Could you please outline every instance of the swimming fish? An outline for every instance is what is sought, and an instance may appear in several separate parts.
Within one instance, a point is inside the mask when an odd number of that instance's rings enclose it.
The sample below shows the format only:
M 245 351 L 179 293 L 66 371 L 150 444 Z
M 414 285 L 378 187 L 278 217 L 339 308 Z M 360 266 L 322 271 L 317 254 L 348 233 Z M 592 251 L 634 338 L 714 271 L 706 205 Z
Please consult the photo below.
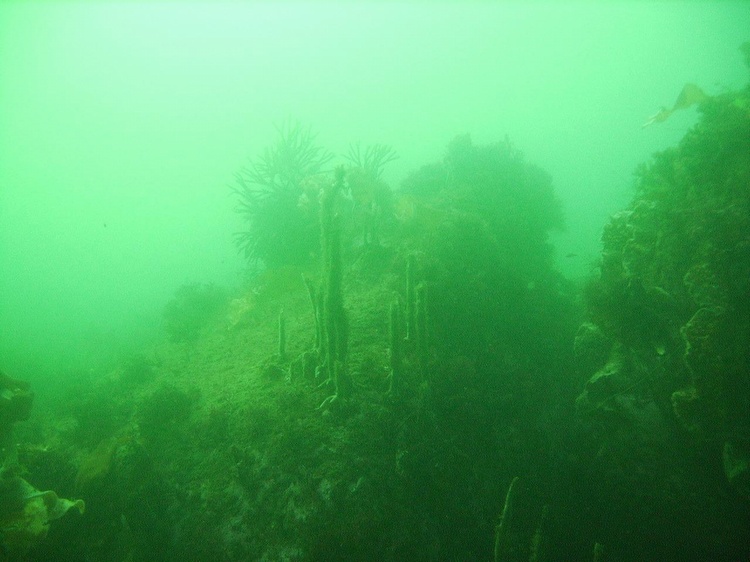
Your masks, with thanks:
M 675 111 L 681 109 L 685 109 L 695 104 L 700 103 L 709 98 L 701 89 L 700 87 L 692 83 L 685 84 L 671 109 L 663 107 L 655 114 L 650 117 L 641 127 L 644 128 L 653 124 L 664 121 Z

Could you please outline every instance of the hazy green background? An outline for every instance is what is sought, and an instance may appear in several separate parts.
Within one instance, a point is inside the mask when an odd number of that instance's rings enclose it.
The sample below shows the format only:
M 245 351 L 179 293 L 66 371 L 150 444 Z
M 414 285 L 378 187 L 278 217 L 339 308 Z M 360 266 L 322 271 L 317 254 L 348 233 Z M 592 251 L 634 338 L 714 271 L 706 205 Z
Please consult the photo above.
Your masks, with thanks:
M 632 169 L 656 150 L 675 143 L 694 120 L 694 111 L 674 115 L 667 123 L 642 130 L 640 124 L 663 105 L 671 105 L 685 82 L 693 81 L 712 94 L 744 84 L 748 77 L 737 48 L 750 34 L 750 8 L 746 2 L 502 3 L 415 3 L 65 2 L 1 2 L 0 9 L 0 368 L 29 379 L 31 370 L 85 363 L 109 345 L 133 343 L 158 328 L 161 308 L 180 284 L 193 281 L 237 282 L 244 264 L 233 246 L 232 233 L 240 228 L 229 188 L 235 171 L 276 137 L 273 125 L 291 117 L 313 126 L 328 149 L 343 151 L 351 141 L 390 143 L 402 157 L 387 170 L 394 187 L 411 170 L 440 158 L 449 139 L 467 131 L 479 144 L 508 137 L 533 161 L 550 171 L 566 209 L 568 232 L 557 236 L 561 267 L 571 277 L 588 273 L 598 251 L 600 230 L 607 217 L 628 202 Z

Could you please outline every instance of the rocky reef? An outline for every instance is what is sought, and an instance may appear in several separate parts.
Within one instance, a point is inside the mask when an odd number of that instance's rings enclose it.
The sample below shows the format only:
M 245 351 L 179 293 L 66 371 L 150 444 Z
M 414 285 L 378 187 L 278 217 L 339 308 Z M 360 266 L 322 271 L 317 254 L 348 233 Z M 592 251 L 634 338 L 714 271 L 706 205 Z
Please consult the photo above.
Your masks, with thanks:
M 297 125 L 280 130 L 282 139 L 237 177 L 246 229 L 237 242 L 256 268 L 247 284 L 231 291 L 200 285 L 183 286 L 165 309 L 165 338 L 106 372 L 63 377 L 29 419 L 32 394 L 25 383 L 0 377 L 0 430 L 7 463 L 16 467 L 1 478 L 2 560 L 123 562 L 191 560 L 304 562 L 434 560 L 703 562 L 746 560 L 750 549 L 750 89 L 690 99 L 699 106 L 700 119 L 679 144 L 638 168 L 634 200 L 605 224 L 599 269 L 583 290 L 556 272 L 548 234 L 564 222 L 550 177 L 506 140 L 482 146 L 463 135 L 450 143 L 443 158 L 412 173 L 396 191 L 382 181 L 382 168 L 396 156 L 388 146 L 354 147 L 333 174 L 322 167 L 334 157 L 314 142 L 315 136 Z M 57 517 L 84 504 L 62 500 L 51 490 L 86 501 L 86 515 Z M 40 531 L 26 541 L 22 528 Z

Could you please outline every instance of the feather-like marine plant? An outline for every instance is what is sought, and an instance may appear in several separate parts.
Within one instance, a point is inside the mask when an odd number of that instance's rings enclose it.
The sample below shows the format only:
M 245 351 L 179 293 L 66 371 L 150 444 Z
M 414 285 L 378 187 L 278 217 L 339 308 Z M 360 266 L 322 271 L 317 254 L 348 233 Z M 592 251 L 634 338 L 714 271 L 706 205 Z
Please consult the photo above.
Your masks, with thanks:
M 317 217 L 300 205 L 300 198 L 304 195 L 302 185 L 304 181 L 321 173 L 325 165 L 333 158 L 332 154 L 316 143 L 316 134 L 298 122 L 288 122 L 276 128 L 279 136 L 277 141 L 235 174 L 235 185 L 232 190 L 238 197 L 237 210 L 246 223 L 246 229 L 235 234 L 235 241 L 239 249 L 252 264 L 263 262 L 266 266 L 273 267 L 303 261 L 313 253 L 317 242 L 316 227 Z

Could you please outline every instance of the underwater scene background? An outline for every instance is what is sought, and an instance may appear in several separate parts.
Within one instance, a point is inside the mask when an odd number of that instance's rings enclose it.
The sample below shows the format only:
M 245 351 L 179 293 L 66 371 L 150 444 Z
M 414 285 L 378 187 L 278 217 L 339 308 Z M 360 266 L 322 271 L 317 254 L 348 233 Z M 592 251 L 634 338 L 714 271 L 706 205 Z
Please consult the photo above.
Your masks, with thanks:
M 399 3 L 289 2 L 10 2 L 0 4 L 0 561 L 163 562 L 176 561 L 747 561 L 750 557 L 750 8 L 743 2 Z

